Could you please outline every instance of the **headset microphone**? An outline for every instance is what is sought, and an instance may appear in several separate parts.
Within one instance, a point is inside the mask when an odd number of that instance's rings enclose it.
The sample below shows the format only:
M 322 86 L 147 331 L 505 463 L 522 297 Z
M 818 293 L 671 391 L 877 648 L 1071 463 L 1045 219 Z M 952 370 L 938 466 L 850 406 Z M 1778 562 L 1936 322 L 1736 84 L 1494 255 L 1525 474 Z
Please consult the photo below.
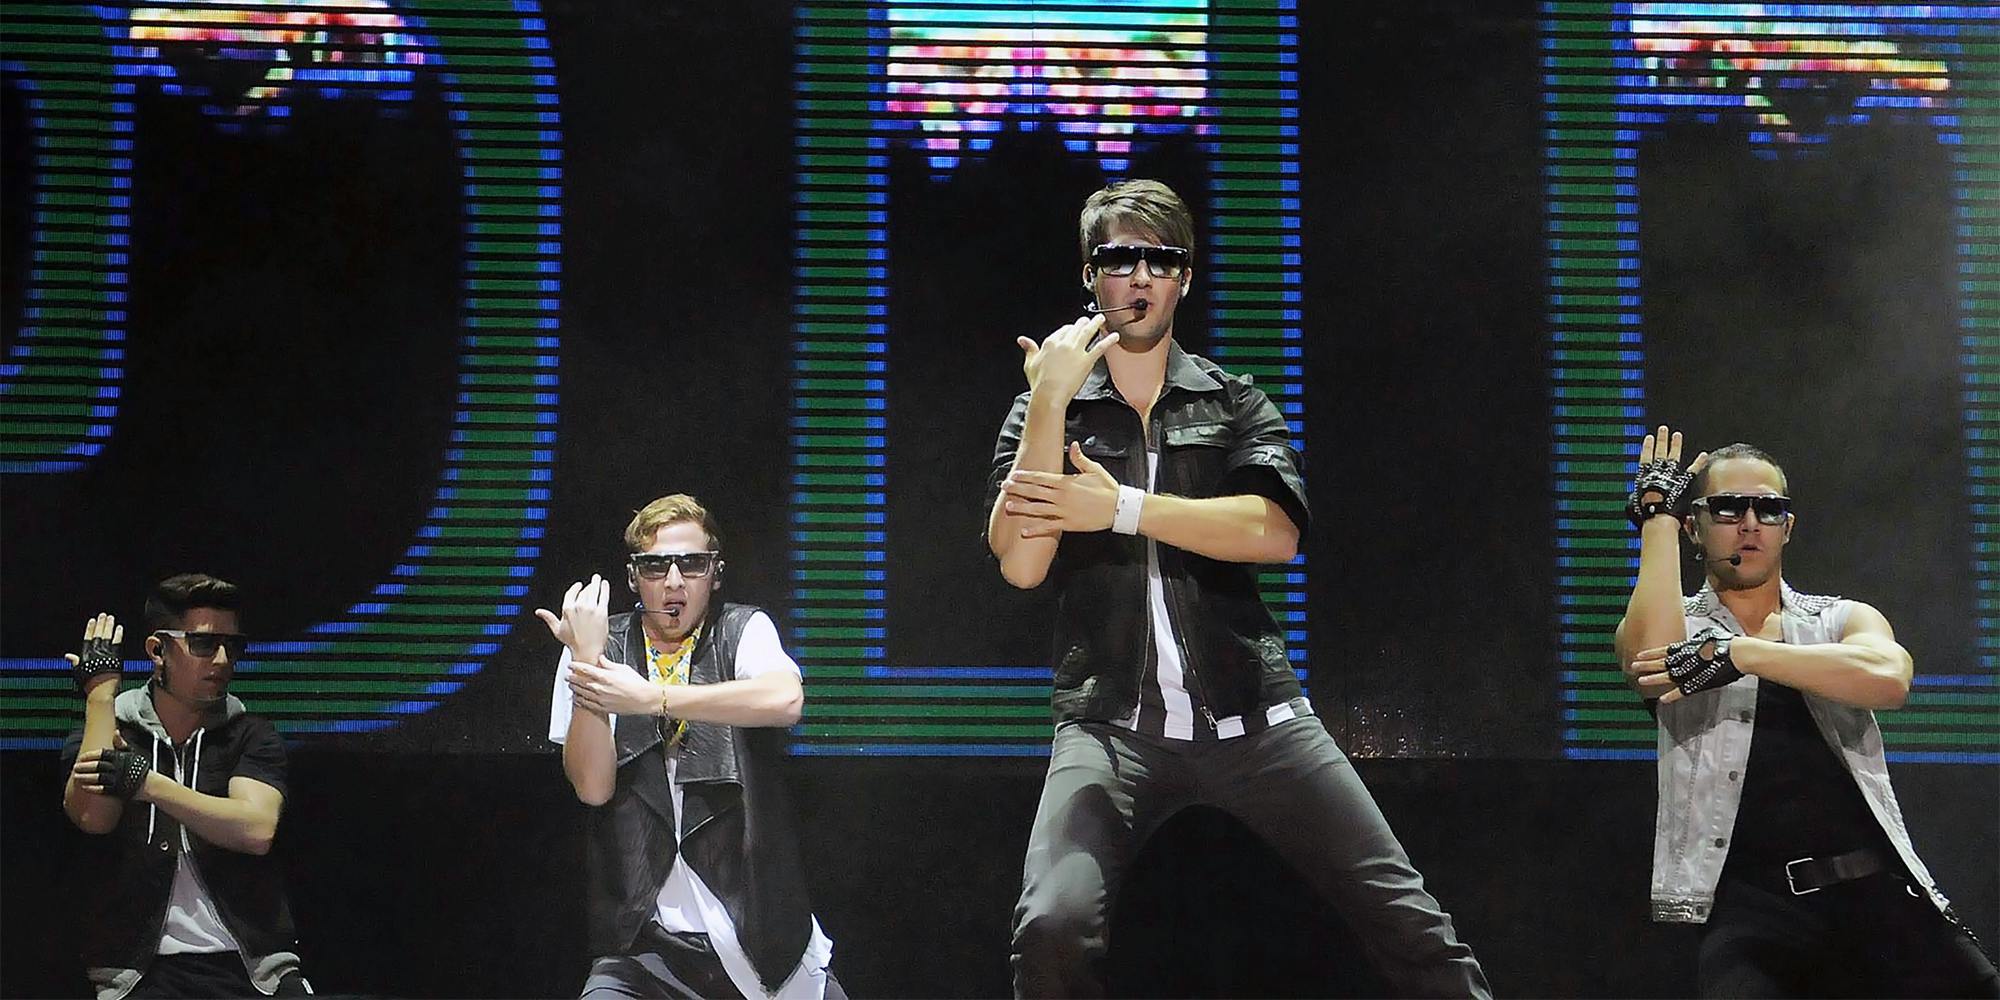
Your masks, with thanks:
M 1150 304 L 1146 300 L 1138 300 L 1127 305 L 1104 308 L 1099 306 L 1094 302 L 1085 305 L 1086 312 L 1097 315 L 1103 315 L 1126 310 L 1133 310 L 1136 316 L 1143 316 Z

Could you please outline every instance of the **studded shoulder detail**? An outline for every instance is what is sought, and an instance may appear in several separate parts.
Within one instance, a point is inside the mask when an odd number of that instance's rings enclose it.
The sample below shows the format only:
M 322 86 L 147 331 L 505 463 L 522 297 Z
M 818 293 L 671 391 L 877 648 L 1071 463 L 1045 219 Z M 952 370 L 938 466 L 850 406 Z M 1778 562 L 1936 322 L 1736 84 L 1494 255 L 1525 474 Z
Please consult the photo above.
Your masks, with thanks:
M 1788 590 L 1785 596 L 1788 602 L 1798 613 L 1808 616 L 1816 616 L 1842 599 L 1839 595 L 1814 595 Z
M 1684 598 L 1684 614 L 1691 617 L 1707 617 L 1715 614 L 1717 603 L 1713 591 L 1705 586 L 1694 595 Z

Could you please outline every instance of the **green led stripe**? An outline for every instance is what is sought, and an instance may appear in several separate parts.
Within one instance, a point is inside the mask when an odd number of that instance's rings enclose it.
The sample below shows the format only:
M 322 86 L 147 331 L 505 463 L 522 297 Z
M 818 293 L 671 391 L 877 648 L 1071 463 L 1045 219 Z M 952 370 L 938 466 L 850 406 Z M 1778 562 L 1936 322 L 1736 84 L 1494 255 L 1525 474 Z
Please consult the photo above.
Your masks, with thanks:
M 38 262 L 57 260 L 93 266 L 71 270 L 35 269 L 18 295 L 26 304 L 22 325 L 0 381 L 0 474 L 51 474 L 75 471 L 100 450 L 115 420 L 123 371 L 125 266 L 129 205 L 127 190 L 108 190 L 109 177 L 130 171 L 129 153 L 118 148 L 131 122 L 129 97 L 120 101 L 102 25 L 95 13 L 83 6 L 38 5 L 10 10 L 0 40 L 7 61 L 18 68 L 26 91 L 31 136 L 36 148 L 30 250 Z M 57 364 L 64 355 L 49 353 L 55 344 L 72 345 L 100 363 L 82 366 Z M 53 395 L 90 401 L 57 408 L 38 401 Z M 65 311 L 55 303 L 85 300 L 106 308 Z
M 1960 72 L 1951 77 L 1962 99 L 1959 142 L 1951 148 L 1955 159 L 1960 228 L 1958 242 L 1963 270 L 1959 283 L 1960 331 L 1965 334 L 1964 373 L 1966 385 L 1990 385 L 2000 380 L 2000 353 L 1993 338 L 1974 338 L 1972 331 L 1999 329 L 2000 291 L 1991 279 L 1990 259 L 2000 254 L 2000 228 L 1975 221 L 1996 216 L 1994 205 L 2000 202 L 2000 180 L 1991 169 L 1975 169 L 1975 165 L 2000 162 L 2000 76 L 2000 45 L 1993 44 L 1996 27 L 1985 25 L 1981 45 L 1964 45 Z M 1918 690 L 1901 713 L 1881 713 L 1885 743 L 1898 750 L 1990 748 L 2000 744 L 2000 697 L 1987 692 Z M 1968 471 L 1975 482 L 1987 478 L 1993 425 L 2000 417 L 1991 395 L 1966 393 L 1965 432 Z M 1990 615 L 1980 618 L 1976 664 L 1980 673 L 2000 674 L 2000 620 Z M 1969 525 L 1977 538 L 2000 534 L 2000 507 L 1988 502 L 1976 488 L 1969 509 Z M 1983 594 L 2000 588 L 2000 566 L 1975 556 L 1973 584 Z M 1905 724 L 1962 724 L 1976 728 L 1976 734 L 1943 734 Z
M 1616 103 L 1634 52 L 1621 5 L 1605 1 L 1545 4 L 1547 153 L 1544 167 L 1548 197 L 1552 416 L 1563 667 L 1587 678 L 1616 675 L 1587 667 L 1611 663 L 1607 626 L 1629 589 L 1632 558 L 1588 553 L 1623 548 L 1626 537 L 1611 498 L 1624 490 L 1622 456 L 1643 425 L 1637 274 L 1638 228 L 1632 135 L 1648 127 L 1643 102 Z M 1949 79 L 1957 116 L 1955 144 L 1961 270 L 1959 296 L 1964 341 L 1965 418 L 1968 474 L 1975 484 L 1989 476 L 1983 445 L 2000 414 L 1991 385 L 2000 384 L 2000 356 L 1991 340 L 1970 333 L 1993 328 L 2000 301 L 1990 260 L 1999 250 L 1990 224 L 2000 197 L 1991 165 L 2000 161 L 2000 109 L 1994 87 L 2000 62 L 1990 21 L 1958 20 L 1925 8 L 1927 38 L 1958 37 L 1935 48 L 1955 60 L 1948 74 L 1925 69 L 1895 74 Z M 1918 691 L 1905 711 L 1882 715 L 1887 743 L 1898 751 L 1952 751 L 1980 742 L 1941 730 L 1946 723 L 2000 731 L 2000 720 L 1968 711 L 1948 694 Z M 1636 737 L 1614 728 L 1575 727 L 1565 747 L 1578 750 L 1623 746 Z M 1772 25 L 1765 38 L 1815 37 L 1815 28 L 1788 28 L 1780 17 L 1717 10 L 1718 20 Z M 1974 485 L 1972 529 L 1976 539 L 2000 534 L 2000 517 Z M 1978 670 L 1995 671 L 1998 617 L 1980 620 Z M 1976 586 L 1983 592 L 2000 589 L 1995 560 L 1975 560 Z M 1623 694 L 1599 691 L 1566 683 L 1567 703 Z M 1843 51 L 1845 37 L 1819 40 L 1804 48 L 1822 54 Z M 1921 52 L 1921 38 L 1908 34 L 1898 42 Z M 1932 116 L 1934 127 L 1952 131 L 1947 116 Z M 1704 15 L 1681 9 L 1674 18 L 1697 21 Z
M 419 0 L 396 9 L 422 15 L 381 36 L 403 38 L 411 73 L 437 73 L 454 119 L 466 217 L 461 350 L 454 435 L 424 528 L 383 583 L 337 621 L 312 626 L 304 635 L 253 645 L 236 688 L 286 731 L 373 730 L 434 706 L 480 668 L 517 617 L 527 575 L 538 558 L 553 458 L 562 168 L 553 69 L 532 3 L 489 4 L 483 0 Z M 11 8 L 0 46 L 37 98 L 37 221 L 30 321 L 1 384 L 0 467 L 9 472 L 72 472 L 112 433 L 121 360 L 127 189 L 109 181 L 130 175 L 133 95 L 155 85 L 165 61 L 148 50 L 180 43 L 128 38 L 121 9 L 78 4 Z M 228 29 L 230 14 L 266 14 L 265 4 L 211 5 L 191 22 L 167 7 L 153 20 L 173 33 Z M 361 68 L 393 42 L 365 43 L 336 31 L 300 43 L 348 50 L 311 54 Z M 394 101 L 409 85 L 388 77 L 341 81 L 339 99 Z M 301 80 L 264 105 L 330 98 Z M 328 1 L 309 9 L 337 16 L 349 7 L 384 16 L 381 7 Z M 0 729 L 28 730 L 27 720 L 9 717 Z M 371 696 L 328 699 L 302 697 L 313 692 Z

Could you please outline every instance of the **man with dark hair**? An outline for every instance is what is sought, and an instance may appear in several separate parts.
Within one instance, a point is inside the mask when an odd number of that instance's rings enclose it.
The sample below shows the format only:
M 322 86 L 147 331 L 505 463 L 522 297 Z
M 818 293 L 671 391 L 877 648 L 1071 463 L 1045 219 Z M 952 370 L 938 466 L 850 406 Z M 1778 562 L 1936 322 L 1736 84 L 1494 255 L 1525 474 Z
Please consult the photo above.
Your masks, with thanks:
M 675 493 L 638 510 L 626 529 L 628 586 L 639 598 L 632 612 L 608 616 L 610 584 L 597 576 L 569 587 L 560 613 L 536 611 L 564 646 L 556 671 L 548 738 L 562 746 L 564 770 L 580 800 L 589 806 L 585 867 L 589 947 L 594 957 L 583 991 L 584 997 L 770 997 L 805 1000 L 845 996 L 827 968 L 833 945 L 810 911 L 784 774 L 786 728 L 798 720 L 804 703 L 800 668 L 783 650 L 774 622 L 761 608 L 713 601 L 724 567 L 712 516 L 693 497 Z
M 301 972 L 281 865 L 268 855 L 284 803 L 286 762 L 283 742 L 270 722 L 249 713 L 227 689 L 247 643 L 239 625 L 239 589 L 210 575 L 184 574 L 162 581 L 145 601 L 145 650 L 154 667 L 147 685 L 118 693 L 123 629 L 108 612 L 86 622 L 81 652 L 68 655 L 84 706 L 84 721 L 63 744 L 62 759 L 68 774 L 62 805 L 73 824 L 94 837 L 82 866 L 83 961 L 98 998 L 304 995 L 311 992 Z
M 1013 939 L 1015 990 L 1022 995 L 1100 995 L 1111 901 L 1126 866 L 1158 825 L 1185 806 L 1208 803 L 1232 813 L 1268 842 L 1352 923 L 1378 968 L 1402 991 L 1422 996 L 1486 996 L 1489 990 L 1479 965 L 1428 891 L 1367 791 L 1304 698 L 1280 628 L 1258 595 L 1254 565 L 1292 561 L 1309 516 L 1302 480 L 1285 421 L 1264 393 L 1174 342 L 1173 317 L 1194 276 L 1193 217 L 1172 190 L 1154 181 L 1128 181 L 1091 195 L 1079 218 L 1083 284 L 1096 296 L 1095 314 L 1059 329 L 1042 342 L 1019 338 L 1028 384 L 999 433 L 989 484 L 988 542 L 1006 580 L 1025 589 L 1052 579 L 1061 592 L 1055 625 L 1053 756 L 1030 839 Z
M 1742 443 L 1700 455 L 1681 471 L 1682 436 L 1664 426 L 1644 438 L 1627 510 L 1641 535 L 1639 573 L 1615 642 L 1620 668 L 1657 717 L 1659 795 L 1651 893 L 1654 920 L 1702 924 L 1696 971 L 1702 996 L 2000 996 L 2000 975 L 1960 924 L 1912 845 L 1890 780 L 1874 710 L 1901 708 L 1909 693 L 1914 663 L 1882 614 L 1866 603 L 1796 591 L 1782 578 L 1782 558 L 1798 524 L 1782 468 L 1763 450 Z M 1683 598 L 1679 546 L 1684 538 L 1704 568 L 1705 583 L 1694 597 Z

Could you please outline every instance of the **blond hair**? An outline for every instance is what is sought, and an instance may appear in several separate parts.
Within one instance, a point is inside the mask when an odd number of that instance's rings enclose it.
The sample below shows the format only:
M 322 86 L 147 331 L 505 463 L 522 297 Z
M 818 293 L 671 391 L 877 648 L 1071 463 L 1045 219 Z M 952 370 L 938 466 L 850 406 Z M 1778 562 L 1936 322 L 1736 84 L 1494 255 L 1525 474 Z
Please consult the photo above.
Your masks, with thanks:
M 713 517 L 697 499 L 688 494 L 672 494 L 655 499 L 637 511 L 623 533 L 628 552 L 641 552 L 650 547 L 658 530 L 668 525 L 683 522 L 699 523 L 706 535 L 710 549 L 720 551 L 720 538 Z

